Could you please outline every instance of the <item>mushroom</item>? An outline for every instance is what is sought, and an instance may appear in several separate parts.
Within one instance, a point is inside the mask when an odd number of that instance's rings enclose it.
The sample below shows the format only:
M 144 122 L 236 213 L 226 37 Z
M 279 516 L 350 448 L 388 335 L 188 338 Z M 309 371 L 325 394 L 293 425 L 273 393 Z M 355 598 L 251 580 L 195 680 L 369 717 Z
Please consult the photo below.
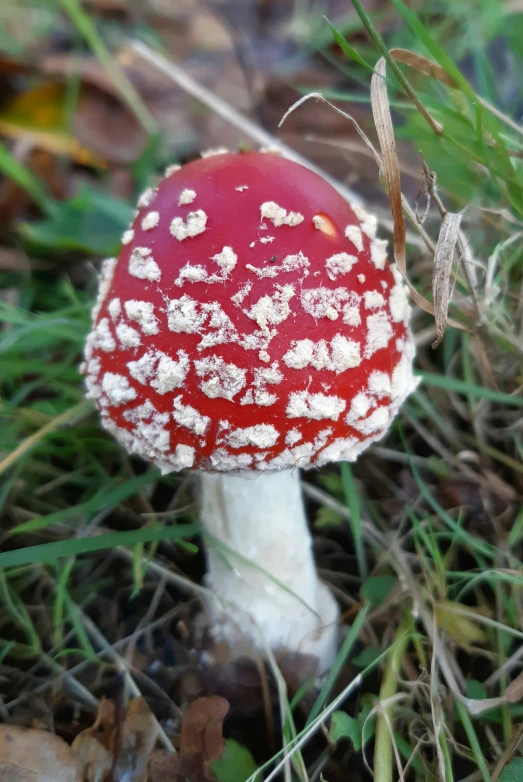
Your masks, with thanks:
M 158 465 L 163 473 L 185 469 L 199 471 L 201 478 L 200 516 L 207 540 L 208 586 L 215 597 L 209 600 L 214 637 L 235 649 L 245 640 L 262 653 L 265 648 L 311 655 L 319 672 L 327 668 L 336 654 L 338 639 L 338 607 L 330 592 L 317 576 L 301 491 L 299 470 L 344 460 L 354 461 L 365 448 L 383 436 L 404 399 L 417 385 L 412 373 L 414 345 L 408 326 L 410 310 L 399 272 L 386 261 L 386 241 L 376 238 L 376 219 L 358 206 L 348 204 L 334 188 L 313 172 L 278 155 L 256 152 L 228 153 L 221 150 L 181 167 L 172 167 L 158 187 L 142 194 L 132 227 L 124 234 L 120 258 L 105 260 L 83 365 L 88 393 L 100 411 L 102 424 L 128 451 Z

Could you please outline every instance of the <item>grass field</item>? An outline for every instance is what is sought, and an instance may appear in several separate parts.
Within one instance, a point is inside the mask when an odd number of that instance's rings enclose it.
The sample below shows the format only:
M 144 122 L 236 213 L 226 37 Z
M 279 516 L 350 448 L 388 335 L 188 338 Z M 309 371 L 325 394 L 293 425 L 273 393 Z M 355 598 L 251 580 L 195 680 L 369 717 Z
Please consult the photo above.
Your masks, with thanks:
M 303 475 L 320 570 L 341 602 L 346 635 L 336 663 L 319 693 L 310 688 L 296 692 L 272 662 L 266 674 L 276 702 L 271 717 L 275 741 L 259 737 L 259 724 L 240 701 L 225 734 L 249 749 L 269 780 L 276 761 L 286 764 L 285 780 L 375 779 L 511 782 L 523 779 L 523 369 L 523 126 L 523 4 L 498 0 L 426 0 L 373 4 L 355 0 L 343 16 L 318 3 L 284 4 L 295 51 L 321 64 L 325 85 L 296 77 L 285 58 L 279 67 L 295 98 L 317 91 L 361 124 L 364 140 L 346 117 L 346 136 L 328 134 L 306 148 L 310 157 L 328 145 L 344 167 L 352 156 L 366 159 L 366 194 L 374 192 L 396 263 L 402 268 L 417 304 L 412 325 L 418 342 L 417 370 L 423 379 L 386 439 L 366 452 L 356 465 L 334 466 Z M 39 8 L 36 34 L 45 41 L 58 17 L 76 52 L 94 52 L 105 74 L 149 141 L 136 160 L 122 164 L 130 183 L 124 198 L 107 188 L 109 170 L 93 165 L 73 193 L 58 194 L 44 172 L 19 153 L 22 135 L 32 133 L 49 152 L 49 127 L 23 126 L 19 112 L 0 111 L 2 198 L 27 198 L 24 208 L 7 217 L 1 229 L 0 372 L 2 387 L 0 610 L 0 711 L 4 720 L 28 724 L 35 716 L 71 740 L 121 674 L 129 693 L 145 692 L 169 742 L 176 744 L 175 718 L 190 700 L 189 678 L 198 678 L 197 695 L 210 693 L 220 672 L 204 675 L 196 662 L 198 597 L 204 565 L 198 546 L 198 516 L 186 475 L 166 475 L 130 457 L 102 429 L 84 392 L 78 366 L 87 331 L 100 259 L 117 252 L 137 195 L 171 160 L 173 144 L 110 52 L 122 45 L 117 22 L 71 0 Z M 59 168 L 67 178 L 80 167 L 70 122 L 79 98 L 79 78 L 72 75 L 63 80 L 59 100 L 69 133 L 60 135 Z M 142 17 L 128 21 L 125 34 L 162 47 L 162 37 Z M 2 32 L 0 44 L 6 60 L 25 58 L 28 44 Z M 308 117 L 331 109 L 310 99 L 292 113 L 306 136 Z M 10 25 L 31 5 L 1 10 Z

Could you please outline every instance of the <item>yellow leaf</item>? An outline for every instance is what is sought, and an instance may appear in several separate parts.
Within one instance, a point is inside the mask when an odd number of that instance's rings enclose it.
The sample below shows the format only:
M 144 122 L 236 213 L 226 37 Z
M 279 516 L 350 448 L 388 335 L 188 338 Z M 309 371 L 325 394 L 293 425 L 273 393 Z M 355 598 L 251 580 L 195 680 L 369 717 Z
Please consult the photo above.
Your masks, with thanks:
M 106 166 L 103 159 L 79 143 L 70 133 L 65 108 L 65 86 L 54 82 L 46 82 L 15 97 L 0 114 L 0 133 L 11 138 L 30 137 L 34 144 L 56 155 L 64 155 L 81 164 L 102 168 Z
M 443 601 L 435 604 L 434 609 L 438 628 L 456 641 L 461 646 L 468 651 L 473 644 L 480 644 L 486 642 L 486 635 L 482 628 L 472 619 L 457 613 L 452 609 L 458 609 L 462 611 L 464 607 L 451 601 Z M 473 613 L 473 608 L 466 607 L 468 612 Z

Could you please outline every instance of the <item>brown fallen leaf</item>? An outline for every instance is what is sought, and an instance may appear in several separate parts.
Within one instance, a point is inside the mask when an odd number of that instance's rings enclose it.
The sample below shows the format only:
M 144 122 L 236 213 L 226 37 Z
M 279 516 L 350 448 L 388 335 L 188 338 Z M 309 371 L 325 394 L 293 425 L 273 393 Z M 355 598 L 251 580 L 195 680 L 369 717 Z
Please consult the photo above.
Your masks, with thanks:
M 180 778 L 179 774 L 180 760 L 179 755 L 174 755 L 164 750 L 156 750 L 151 756 L 149 763 L 149 782 L 177 782 Z
M 57 736 L 42 730 L 37 730 L 8 725 L 0 725 L 0 782 L 84 782 L 80 764 L 71 749 L 64 740 Z
M 523 671 L 507 686 L 505 693 L 505 700 L 510 703 L 516 703 L 523 699 Z
M 104 782 L 108 773 L 114 782 L 118 782 L 124 779 L 128 782 L 146 782 L 149 758 L 156 742 L 157 734 L 157 724 L 144 698 L 136 698 L 129 703 L 122 726 L 118 722 L 117 711 L 112 701 L 102 701 L 94 725 L 90 728 L 81 732 L 73 741 L 72 748 L 84 771 L 85 782 Z
M 193 782 L 210 782 L 215 779 L 211 769 L 212 763 L 223 755 L 225 748 L 225 741 L 223 737 L 223 721 L 229 709 L 229 704 L 226 699 L 218 696 L 210 696 L 197 699 L 185 710 L 182 721 L 179 755 L 170 755 L 163 751 L 153 753 L 149 766 L 149 782 L 186 782 L 187 778 Z
M 124 779 L 128 782 L 146 782 L 148 775 L 147 769 L 150 756 L 156 743 L 158 732 L 158 725 L 144 698 L 136 698 L 131 701 L 127 709 L 122 731 L 121 744 L 114 770 L 114 782 Z
M 95 722 L 92 727 L 85 730 L 78 734 L 70 747 L 78 759 L 83 770 L 85 782 L 102 782 L 112 768 L 113 758 L 110 746 L 110 732 L 111 728 L 109 722 L 114 723 L 114 709 L 111 702 L 102 700 L 100 704 Z
M 147 142 L 147 137 L 134 116 L 119 100 L 95 87 L 83 84 L 79 101 L 74 117 L 74 134 L 80 143 L 111 163 L 123 165 L 130 164 L 136 160 L 143 151 Z

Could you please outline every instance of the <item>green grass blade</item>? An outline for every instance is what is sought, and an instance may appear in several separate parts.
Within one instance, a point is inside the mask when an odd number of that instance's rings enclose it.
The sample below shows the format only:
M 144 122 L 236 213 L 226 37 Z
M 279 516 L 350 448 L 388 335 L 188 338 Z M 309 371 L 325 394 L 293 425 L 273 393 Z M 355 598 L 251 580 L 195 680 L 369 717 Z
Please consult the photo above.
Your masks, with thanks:
M 0 602 L 4 605 L 5 614 L 25 633 L 28 643 L 28 648 L 32 649 L 32 654 L 35 655 L 39 653 L 41 647 L 38 633 L 27 609 L 25 605 L 14 589 L 12 591 L 7 582 L 4 571 L 0 569 Z
M 19 445 L 0 462 L 0 475 L 41 442 L 43 438 L 60 427 L 69 424 L 76 419 L 81 417 L 92 409 L 91 403 L 84 399 L 83 401 L 74 406 L 52 419 L 44 426 L 40 430 L 21 441 Z
M 67 607 L 69 619 L 75 631 L 77 640 L 79 644 L 80 649 L 87 659 L 96 660 L 96 653 L 90 641 L 81 618 L 81 613 L 66 589 L 65 592 L 65 603 Z
M 70 576 L 75 564 L 75 558 L 70 558 L 63 566 L 57 569 L 57 576 L 54 599 L 53 612 L 53 642 L 55 646 L 60 645 L 63 637 L 63 630 L 64 608 L 67 590 L 67 586 Z
M 33 532 L 82 516 L 92 515 L 103 509 L 113 508 L 139 492 L 154 480 L 159 478 L 158 470 L 154 469 L 135 477 L 114 488 L 114 485 L 105 486 L 89 500 L 76 506 L 72 506 L 45 516 L 36 518 L 16 526 L 10 531 L 10 535 Z
M 362 579 L 366 578 L 368 571 L 366 556 L 363 537 L 361 508 L 356 485 L 350 465 L 346 462 L 341 463 L 341 478 L 343 490 L 350 517 L 349 522 L 354 542 L 360 575 Z
M 340 31 L 333 25 L 327 17 L 323 17 L 329 26 L 334 39 L 338 45 L 347 56 L 356 61 L 356 62 L 372 72 L 374 71 L 373 67 L 368 63 L 358 53 L 347 41 Z
M 389 701 L 377 714 L 376 723 L 374 758 L 374 779 L 378 782 L 392 782 L 395 765 L 392 738 L 389 726 L 393 725 L 394 704 L 391 700 L 396 694 L 404 655 L 410 638 L 409 630 L 413 620 L 409 617 L 403 619 L 397 631 L 388 655 L 379 695 L 379 701 Z
M 349 631 L 330 671 L 307 718 L 306 726 L 312 723 L 318 716 L 321 712 L 334 686 L 339 674 L 345 665 L 349 655 L 356 641 L 370 609 L 369 603 L 363 605 Z
M 87 42 L 109 76 L 117 87 L 142 126 L 148 133 L 154 134 L 159 130 L 156 121 L 129 80 L 120 66 L 111 55 L 105 43 L 99 34 L 91 18 L 76 0 L 58 0 L 80 33 Z
M 2 664 L 4 660 L 8 657 L 13 648 L 16 647 L 16 642 L 12 641 L 8 641 L 3 648 L 0 648 L 0 665 Z M 2 643 L 0 640 L 0 647 Z
M 33 174 L 20 162 L 14 157 L 4 145 L 0 141 L 0 170 L 6 177 L 14 182 L 28 194 L 38 205 L 43 212 L 50 213 L 52 209 L 52 200 L 46 189 L 38 177 Z
M 454 392 L 470 396 L 474 398 L 479 398 L 503 405 L 512 406 L 523 407 L 523 397 L 512 395 L 481 386 L 462 380 L 444 375 L 440 375 L 433 373 L 417 371 L 416 375 L 422 377 L 424 383 L 432 386 L 441 388 L 450 392 Z
M 489 544 L 479 540 L 461 527 L 444 509 L 433 496 L 422 479 L 420 474 L 413 461 L 409 459 L 410 468 L 420 491 L 423 497 L 433 509 L 439 517 L 454 533 L 456 540 L 460 540 L 464 544 L 468 546 L 474 551 L 486 557 L 493 559 L 500 553 L 497 549 Z
M 402 0 L 392 0 L 394 6 L 409 26 L 415 35 L 424 45 L 439 64 L 456 83 L 464 94 L 473 102 L 477 102 L 477 97 L 475 92 L 464 76 L 444 50 L 434 39 L 428 31 L 419 20 L 416 14 L 405 5 Z
M 394 741 L 400 754 L 401 754 L 418 775 L 420 779 L 426 779 L 426 770 L 420 757 L 419 754 L 413 754 L 413 749 L 407 740 L 400 735 L 397 731 L 393 732 Z M 446 782 L 452 782 L 449 777 Z M 374 780 L 378 780 L 376 776 Z
M 0 568 L 10 567 L 45 562 L 49 563 L 57 561 L 60 557 L 73 556 L 121 546 L 131 546 L 137 543 L 167 540 L 176 541 L 199 534 L 200 528 L 196 522 L 172 527 L 150 527 L 130 531 L 109 533 L 90 538 L 81 538 L 37 545 L 0 553 Z
M 471 718 L 463 703 L 456 699 L 456 707 L 460 721 L 461 721 L 483 780 L 483 782 L 492 782 L 487 762 L 484 755 L 476 732 Z
M 371 19 L 364 9 L 360 0 L 351 0 L 354 7 L 368 33 L 378 50 L 386 61 L 388 67 L 405 93 L 410 97 L 421 115 L 425 120 L 431 129 L 438 135 L 441 133 L 442 129 L 434 120 L 416 94 L 396 62 L 391 56 L 385 43 L 375 27 Z

